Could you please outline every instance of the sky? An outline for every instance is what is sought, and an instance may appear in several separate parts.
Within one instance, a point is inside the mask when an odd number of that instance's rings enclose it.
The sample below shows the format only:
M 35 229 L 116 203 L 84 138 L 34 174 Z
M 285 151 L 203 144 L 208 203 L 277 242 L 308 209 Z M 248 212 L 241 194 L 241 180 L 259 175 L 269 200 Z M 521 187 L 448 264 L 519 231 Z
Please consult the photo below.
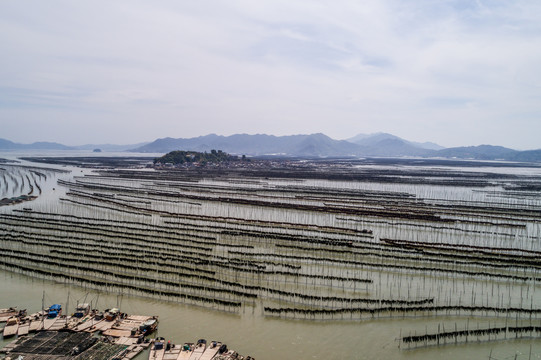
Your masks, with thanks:
M 165 137 L 188 138 L 210 134 L 229 135 L 238 133 L 280 135 L 323 133 L 334 139 L 346 139 L 360 133 L 388 132 L 411 141 L 432 141 L 446 147 L 491 144 L 522 150 L 541 148 L 541 1 L 535 0 L 362 0 L 281 0 L 115 1 L 5 0 L 0 3 L 0 138 L 22 143 L 52 141 L 70 145 L 95 144 L 133 144 Z

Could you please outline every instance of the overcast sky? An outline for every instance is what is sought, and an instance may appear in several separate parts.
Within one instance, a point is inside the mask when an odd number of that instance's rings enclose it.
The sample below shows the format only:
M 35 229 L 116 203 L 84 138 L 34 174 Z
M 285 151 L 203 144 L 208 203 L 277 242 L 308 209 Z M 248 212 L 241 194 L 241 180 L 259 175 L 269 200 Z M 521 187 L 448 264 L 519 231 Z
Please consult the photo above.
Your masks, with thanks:
M 522 149 L 541 149 L 541 1 L 429 0 L 351 0 L 318 1 L 314 0 L 110 1 L 4 0 L 0 4 L 0 137 L 17 142 L 54 141 L 69 145 L 109 143 L 131 144 L 163 137 L 186 138 L 209 134 L 229 135 L 237 133 L 282 135 L 323 133 L 335 139 L 345 139 L 360 133 L 388 132 L 413 141 L 433 141 L 445 147 L 490 144 Z

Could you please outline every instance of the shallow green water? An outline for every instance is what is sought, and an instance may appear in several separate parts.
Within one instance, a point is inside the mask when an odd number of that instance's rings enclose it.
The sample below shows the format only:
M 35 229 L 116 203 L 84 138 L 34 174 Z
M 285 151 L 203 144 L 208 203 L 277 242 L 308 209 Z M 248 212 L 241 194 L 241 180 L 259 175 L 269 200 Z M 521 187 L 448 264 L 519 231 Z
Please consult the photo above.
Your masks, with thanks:
M 438 323 L 445 323 L 452 328 L 456 318 L 446 320 L 440 317 L 431 319 L 383 319 L 367 321 L 337 322 L 315 322 L 266 318 L 261 315 L 260 309 L 246 308 L 245 312 L 238 315 L 223 313 L 197 307 L 142 298 L 99 293 L 72 286 L 40 280 L 0 271 L 0 307 L 17 306 L 32 312 L 40 309 L 44 290 L 46 306 L 58 302 L 65 306 L 69 296 L 68 312 L 73 311 L 76 302 L 85 298 L 103 309 L 120 305 L 122 311 L 132 314 L 158 315 L 160 319 L 159 335 L 178 343 L 195 341 L 200 338 L 222 341 L 242 354 L 252 356 L 259 360 L 284 359 L 488 359 L 491 352 L 493 359 L 524 359 L 529 359 L 531 346 L 531 359 L 541 358 L 541 341 L 528 339 L 518 340 L 471 342 L 467 344 L 450 345 L 412 350 L 399 349 L 397 339 L 403 329 L 416 329 L 419 333 L 436 328 Z M 471 324 L 487 325 L 491 319 L 470 319 Z M 136 359 L 144 359 L 148 355 L 144 352 Z M 1 340 L 0 345 L 3 346 L 9 342 Z

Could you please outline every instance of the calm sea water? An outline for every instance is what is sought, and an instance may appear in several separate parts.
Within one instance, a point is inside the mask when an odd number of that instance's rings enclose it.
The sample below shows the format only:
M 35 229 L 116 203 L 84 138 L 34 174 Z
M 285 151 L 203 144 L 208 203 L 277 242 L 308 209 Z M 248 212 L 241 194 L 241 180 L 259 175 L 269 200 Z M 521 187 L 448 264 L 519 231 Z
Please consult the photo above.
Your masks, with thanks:
M 91 301 L 101 309 L 109 308 L 119 305 L 122 311 L 132 314 L 158 315 L 160 319 L 158 334 L 176 343 L 193 342 L 200 338 L 222 341 L 242 354 L 252 356 L 259 360 L 284 359 L 438 359 L 488 359 L 491 352 L 493 359 L 524 359 L 529 359 L 531 346 L 531 359 L 541 359 L 541 341 L 528 339 L 486 342 L 431 347 L 413 350 L 399 349 L 397 339 L 403 329 L 415 329 L 421 334 L 426 328 L 433 329 L 446 319 L 383 319 L 367 321 L 334 321 L 317 322 L 263 318 L 259 309 L 247 310 L 239 315 L 218 312 L 188 305 L 86 290 L 79 287 L 35 279 L 0 270 L 0 307 L 18 306 L 32 312 L 40 310 L 44 297 L 46 306 L 56 303 L 62 303 L 68 313 L 73 311 L 77 301 Z M 488 325 L 489 319 L 471 319 L 471 324 L 478 322 L 481 327 Z M 446 320 L 450 329 L 457 318 Z M 145 359 L 148 355 L 144 352 L 136 359 Z M 1 340 L 0 346 L 4 346 L 9 342 Z

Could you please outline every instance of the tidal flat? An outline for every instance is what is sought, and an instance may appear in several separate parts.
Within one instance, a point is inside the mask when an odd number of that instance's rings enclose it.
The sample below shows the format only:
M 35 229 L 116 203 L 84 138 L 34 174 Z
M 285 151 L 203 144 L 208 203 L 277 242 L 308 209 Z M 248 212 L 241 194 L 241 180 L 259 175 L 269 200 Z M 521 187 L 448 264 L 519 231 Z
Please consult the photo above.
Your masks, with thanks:
M 78 160 L 64 155 L 58 158 L 29 156 L 17 163 L 7 162 L 0 165 L 0 199 L 25 195 L 37 198 L 0 207 L 0 270 L 0 307 L 17 306 L 39 311 L 44 291 L 50 303 L 94 299 L 106 308 L 120 304 L 126 312 L 160 316 L 159 335 L 178 343 L 203 338 L 225 342 L 232 348 L 259 359 L 422 359 L 539 358 L 541 329 L 541 168 L 535 164 L 407 159 L 255 160 L 243 165 L 155 169 L 145 157 L 108 160 L 84 156 Z M 0 157 L 16 161 L 9 153 Z

